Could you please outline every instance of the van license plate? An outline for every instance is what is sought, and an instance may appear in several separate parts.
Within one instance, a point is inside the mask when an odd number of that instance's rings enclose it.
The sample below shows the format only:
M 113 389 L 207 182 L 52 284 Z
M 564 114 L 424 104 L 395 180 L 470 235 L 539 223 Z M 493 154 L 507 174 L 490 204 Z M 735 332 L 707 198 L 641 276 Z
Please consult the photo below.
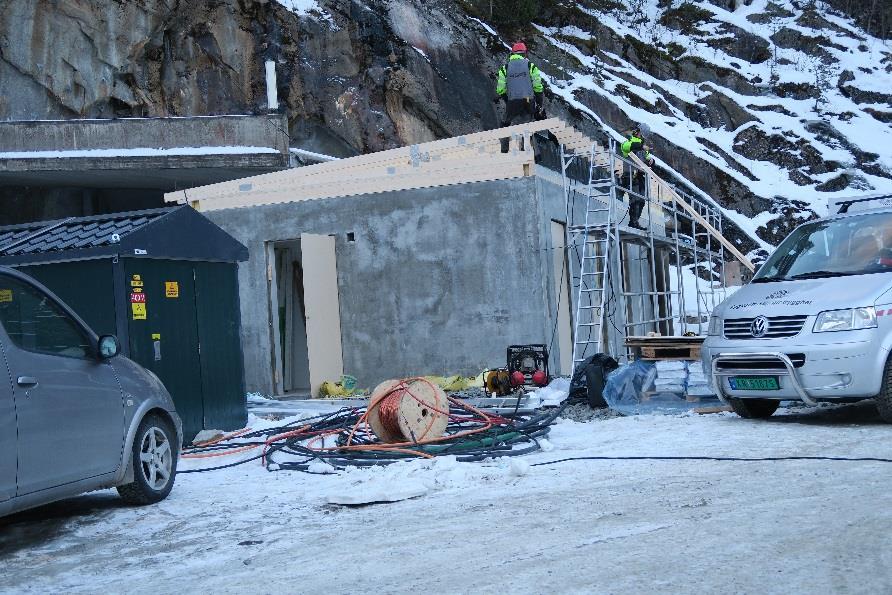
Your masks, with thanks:
M 780 390 L 778 378 L 774 376 L 758 376 L 756 377 L 730 377 L 729 381 L 730 385 L 733 390 Z

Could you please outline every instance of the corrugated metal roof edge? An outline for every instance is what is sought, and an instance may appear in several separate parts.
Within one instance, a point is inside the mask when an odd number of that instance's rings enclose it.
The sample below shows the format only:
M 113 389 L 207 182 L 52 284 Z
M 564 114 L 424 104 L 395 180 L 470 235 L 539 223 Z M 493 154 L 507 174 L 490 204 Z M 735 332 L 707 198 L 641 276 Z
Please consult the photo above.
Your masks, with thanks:
M 152 209 L 78 217 L 71 217 L 60 219 L 26 223 L 0 227 L 0 234 L 11 231 L 30 231 L 34 233 L 26 238 L 28 242 L 38 239 L 45 234 L 49 233 L 64 225 L 88 225 L 94 222 L 106 222 L 140 218 L 155 215 L 142 225 L 130 231 L 128 235 L 156 222 L 185 206 L 179 205 L 174 207 L 163 207 Z M 7 246 L 0 246 L 0 257 L 8 249 L 22 242 L 25 238 L 14 241 Z
M 57 223 L 65 222 L 72 223 L 87 223 L 97 221 L 106 221 L 130 218 L 155 214 L 162 215 L 167 214 L 187 205 L 175 205 L 134 211 L 118 212 L 78 217 L 72 217 L 64 218 L 0 226 L 0 233 L 8 231 L 32 229 L 36 231 L 41 228 L 53 226 Z
M 114 243 L 104 242 L 98 245 L 41 250 L 19 254 L 0 254 L 0 263 L 14 266 L 22 264 L 44 262 L 64 262 L 109 257 L 159 258 L 213 262 L 243 262 L 249 259 L 248 249 L 216 224 L 187 205 L 178 205 L 169 207 L 96 216 L 40 222 L 49 240 L 54 230 L 65 225 L 88 226 L 93 222 L 124 221 L 131 219 L 148 218 L 144 223 L 122 235 L 119 241 Z M 185 225 L 195 233 L 174 235 L 157 233 L 158 226 L 180 229 Z M 34 237 L 41 242 L 44 236 L 38 232 Z M 209 234 L 200 239 L 193 236 L 197 234 Z M 28 226 L 18 225 L 19 229 L 29 230 Z

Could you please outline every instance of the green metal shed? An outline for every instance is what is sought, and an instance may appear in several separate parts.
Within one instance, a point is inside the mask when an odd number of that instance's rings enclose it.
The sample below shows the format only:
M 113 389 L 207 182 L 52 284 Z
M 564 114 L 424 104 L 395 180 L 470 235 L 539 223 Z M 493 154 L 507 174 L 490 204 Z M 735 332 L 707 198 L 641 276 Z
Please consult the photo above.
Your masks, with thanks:
M 202 429 L 233 430 L 244 426 L 247 417 L 237 277 L 237 263 L 248 259 L 248 249 L 189 206 L 165 208 L 0 227 L 0 264 L 15 267 L 35 277 L 65 300 L 98 334 L 117 334 L 123 354 L 156 373 L 171 393 L 184 424 L 184 437 L 188 442 Z

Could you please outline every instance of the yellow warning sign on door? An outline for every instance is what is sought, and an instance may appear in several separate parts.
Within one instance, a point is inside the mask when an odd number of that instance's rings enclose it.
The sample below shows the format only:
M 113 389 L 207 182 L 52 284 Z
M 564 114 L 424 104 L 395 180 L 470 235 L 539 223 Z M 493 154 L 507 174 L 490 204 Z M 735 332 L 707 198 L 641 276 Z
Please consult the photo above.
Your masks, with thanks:
M 0 303 L 13 302 L 13 294 L 11 289 L 0 289 Z
M 168 298 L 179 298 L 179 286 L 177 281 L 165 281 L 165 296 Z
M 146 320 L 146 302 L 131 302 L 132 316 L 133 320 Z

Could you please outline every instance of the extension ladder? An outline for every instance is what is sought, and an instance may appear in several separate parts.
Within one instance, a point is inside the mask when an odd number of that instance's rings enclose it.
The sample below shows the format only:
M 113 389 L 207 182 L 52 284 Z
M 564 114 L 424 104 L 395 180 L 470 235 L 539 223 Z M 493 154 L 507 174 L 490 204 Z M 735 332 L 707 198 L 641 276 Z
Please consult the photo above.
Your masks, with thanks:
M 566 244 L 568 265 L 576 296 L 573 320 L 573 373 L 587 357 L 605 351 L 605 324 L 607 320 L 607 308 L 610 297 L 610 272 L 612 251 L 618 249 L 618 231 L 615 224 L 616 174 L 611 164 L 606 167 L 597 167 L 596 151 L 601 151 L 594 143 L 588 156 L 587 183 L 583 184 L 568 176 L 568 168 L 577 155 L 562 153 L 562 164 L 567 204 Z M 584 204 L 584 218 L 580 206 L 575 205 L 578 196 Z M 607 177 L 598 177 L 601 171 L 607 172 Z M 573 223 L 582 217 L 582 224 Z

